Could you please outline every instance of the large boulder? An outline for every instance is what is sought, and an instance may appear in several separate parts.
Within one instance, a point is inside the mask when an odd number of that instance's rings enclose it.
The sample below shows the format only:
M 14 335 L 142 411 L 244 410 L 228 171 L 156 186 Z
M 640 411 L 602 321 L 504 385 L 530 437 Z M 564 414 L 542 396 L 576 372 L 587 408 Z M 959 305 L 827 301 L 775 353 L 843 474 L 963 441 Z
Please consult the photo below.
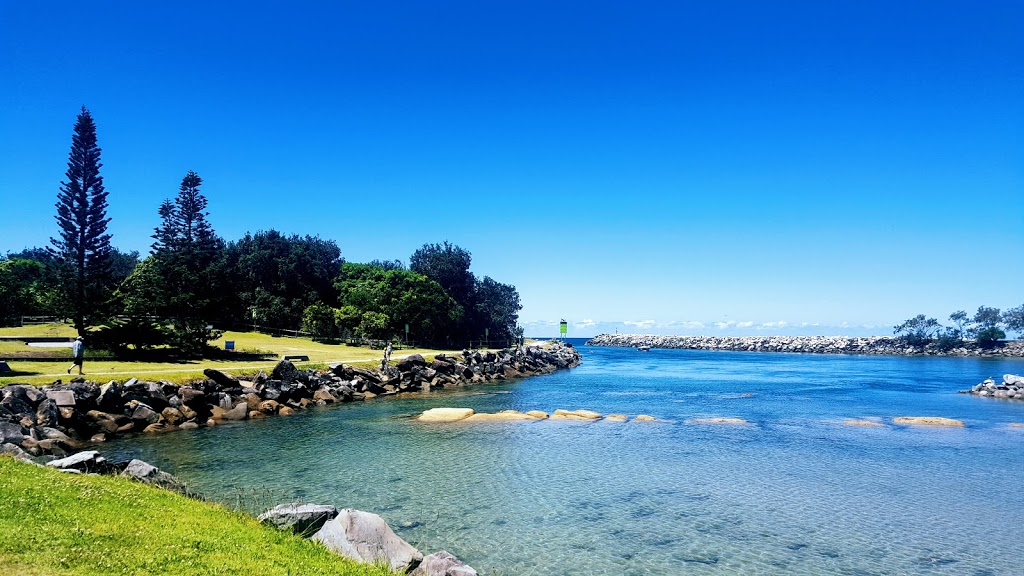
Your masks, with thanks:
M 9 443 L 20 445 L 24 439 L 21 426 L 17 423 L 6 421 L 0 421 L 0 444 Z
M 453 422 L 462 420 L 474 415 L 474 410 L 470 408 L 458 408 L 443 407 L 425 410 L 417 419 L 424 422 Z
M 305 537 L 315 534 L 321 529 L 326 522 L 338 516 L 338 511 L 334 506 L 326 505 L 290 503 L 279 505 L 265 512 L 258 517 L 260 522 L 293 532 Z
M 30 463 L 33 462 L 32 457 L 18 445 L 11 443 L 2 443 L 0 446 L 0 455 L 7 455 L 17 460 Z
M 409 371 L 414 366 L 425 366 L 427 363 L 421 354 L 412 354 L 401 360 L 397 363 L 397 367 L 401 372 Z
M 410 573 L 410 576 L 478 576 L 477 571 L 464 563 L 452 554 L 446 551 L 440 551 L 424 557 L 420 565 Z
M 240 387 L 239 380 L 236 378 L 218 370 L 209 368 L 203 370 L 205 376 L 223 388 L 235 388 Z
M 39 426 L 53 427 L 58 424 L 60 416 L 60 412 L 55 402 L 48 398 L 41 401 L 36 411 L 36 421 Z
M 122 395 L 122 386 L 116 381 L 111 381 L 99 387 L 99 394 L 97 398 L 97 402 L 99 409 L 105 412 L 114 412 L 119 411 L 123 404 Z
M 176 478 L 172 475 L 162 471 L 158 468 L 141 460 L 133 459 L 119 475 L 141 482 L 158 486 L 167 489 L 183 493 L 187 493 L 186 487 Z
M 229 410 L 226 410 L 217 406 L 212 408 L 211 418 L 215 420 L 237 421 L 246 419 L 248 415 L 248 407 L 245 402 L 241 402 L 233 408 Z
M 275 380 L 279 380 L 283 382 L 306 381 L 306 374 L 298 369 L 288 360 L 280 360 L 272 371 L 271 378 Z
M 404 573 L 416 567 L 424 557 L 419 551 L 395 534 L 383 519 L 378 515 L 351 509 L 341 510 L 337 517 L 327 522 L 323 526 L 313 537 L 335 553 L 363 563 L 385 562 L 392 570 Z
M 75 407 L 76 402 L 74 393 L 70 390 L 47 390 L 45 394 L 48 399 L 54 402 L 54 403 L 58 408 L 65 407 Z
M 60 470 L 77 470 L 83 472 L 105 472 L 109 467 L 109 465 L 104 457 L 100 456 L 98 451 L 83 451 L 61 459 L 48 462 L 45 466 L 56 468 Z

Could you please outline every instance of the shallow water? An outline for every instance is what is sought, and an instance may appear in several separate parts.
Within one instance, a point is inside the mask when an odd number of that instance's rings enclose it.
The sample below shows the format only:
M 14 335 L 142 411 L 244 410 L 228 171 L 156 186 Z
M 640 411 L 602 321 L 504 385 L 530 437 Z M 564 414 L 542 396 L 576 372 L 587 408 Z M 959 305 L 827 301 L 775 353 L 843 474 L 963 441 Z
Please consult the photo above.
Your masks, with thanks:
M 1021 574 L 1020 518 L 1024 518 L 1021 477 L 1024 472 L 1024 430 L 1007 426 L 1024 420 L 1024 404 L 955 394 L 987 377 L 1024 372 L 1024 361 L 1007 359 L 834 356 L 598 348 L 583 348 L 584 362 L 579 368 L 517 382 L 346 405 L 229 426 L 114 442 L 107 447 L 115 456 L 143 458 L 175 473 L 211 498 L 255 508 L 295 499 L 379 512 L 402 537 L 426 553 L 446 548 L 485 574 L 519 575 L 918 574 L 995 575 Z M 651 414 L 669 423 L 553 422 L 423 425 L 406 416 L 437 406 L 467 406 L 479 411 L 584 408 L 606 413 Z M 963 419 L 965 429 L 893 427 L 892 416 L 931 415 Z M 695 425 L 685 420 L 713 416 L 740 417 L 751 425 Z M 884 429 L 843 426 L 844 418 L 878 418 L 889 423 Z

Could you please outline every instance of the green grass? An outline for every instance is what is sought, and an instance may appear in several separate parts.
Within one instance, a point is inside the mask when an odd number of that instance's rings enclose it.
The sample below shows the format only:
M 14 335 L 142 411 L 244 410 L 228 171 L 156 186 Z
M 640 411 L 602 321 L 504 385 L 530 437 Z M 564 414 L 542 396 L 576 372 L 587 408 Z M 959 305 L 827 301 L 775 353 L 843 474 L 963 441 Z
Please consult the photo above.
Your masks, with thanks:
M 220 575 L 224 574 L 392 576 L 393 572 L 379 566 L 361 565 L 335 555 L 317 543 L 257 523 L 254 518 L 228 510 L 218 505 L 192 500 L 178 494 L 115 477 L 70 475 L 0 456 L 0 573 L 30 576 L 70 575 L 83 576 L 118 574 L 141 575 Z
M 382 351 L 361 347 L 315 342 L 308 338 L 277 337 L 253 332 L 225 332 L 221 339 L 210 344 L 223 350 L 225 340 L 233 340 L 237 351 L 267 352 L 277 355 L 273 360 L 199 360 L 176 362 L 136 362 L 109 360 L 85 361 L 85 376 L 96 381 L 123 380 L 133 377 L 182 383 L 203 377 L 203 369 L 213 368 L 235 374 L 247 374 L 272 369 L 280 357 L 287 355 L 307 355 L 310 359 L 308 363 L 296 363 L 300 368 L 323 367 L 332 362 L 342 362 L 367 367 L 376 365 L 382 356 Z M 70 363 L 70 349 L 61 349 L 59 354 L 68 356 L 68 362 L 35 362 L 12 359 L 7 364 L 18 374 L 0 377 L 0 385 L 15 383 L 46 384 L 58 379 L 68 380 L 66 371 Z M 422 349 L 404 349 L 394 351 L 392 362 L 414 353 L 433 355 L 443 351 Z M 19 343 L 2 343 L 12 350 L 20 346 L 19 351 L 28 348 Z M 53 354 L 52 350 L 40 348 L 41 354 Z M 0 349 L 1 357 L 4 349 Z
M 74 337 L 78 335 L 72 324 L 45 324 L 43 325 L 34 325 L 18 327 L 0 327 L 0 336 L 25 336 L 48 337 Z

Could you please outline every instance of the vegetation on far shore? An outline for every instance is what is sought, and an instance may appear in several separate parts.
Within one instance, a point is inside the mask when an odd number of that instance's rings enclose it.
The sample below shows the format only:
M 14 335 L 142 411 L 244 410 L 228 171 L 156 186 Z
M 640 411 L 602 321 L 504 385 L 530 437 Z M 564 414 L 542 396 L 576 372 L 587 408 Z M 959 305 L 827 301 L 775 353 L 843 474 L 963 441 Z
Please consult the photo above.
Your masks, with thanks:
M 1006 338 L 1006 330 L 1020 333 L 1024 332 L 1024 305 L 1004 311 L 997 308 L 980 306 L 974 315 L 970 316 L 962 310 L 953 313 L 948 317 L 952 325 L 946 326 L 939 323 L 937 319 L 920 314 L 894 327 L 894 335 L 906 345 L 920 347 L 929 347 L 942 351 L 947 351 L 962 347 L 967 343 L 972 343 L 983 349 L 988 349 L 997 346 L 1001 340 Z
M 67 474 L 0 456 L 0 570 L 0 574 L 17 574 L 25 576 L 139 574 L 193 575 L 234 574 L 286 575 L 393 576 L 386 567 L 359 564 L 330 552 L 320 544 L 260 524 L 251 517 L 211 503 L 193 500 L 172 492 L 117 477 Z

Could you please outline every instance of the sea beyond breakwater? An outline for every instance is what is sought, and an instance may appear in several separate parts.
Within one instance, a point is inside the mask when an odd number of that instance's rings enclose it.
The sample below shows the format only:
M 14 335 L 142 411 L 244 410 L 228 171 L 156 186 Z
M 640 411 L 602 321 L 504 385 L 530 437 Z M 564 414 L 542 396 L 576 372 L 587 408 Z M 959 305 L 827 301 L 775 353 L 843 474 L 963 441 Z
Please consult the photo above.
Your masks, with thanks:
M 962 345 L 948 350 L 940 349 L 931 344 L 920 346 L 909 345 L 897 338 L 885 336 L 861 337 L 833 336 L 741 336 L 737 337 L 634 334 L 601 334 L 585 343 L 589 346 L 642 347 L 673 349 L 826 354 L 852 354 L 910 356 L 967 356 L 1024 357 L 1024 342 L 1018 341 L 1002 342 L 991 348 L 981 348 L 973 342 L 964 341 Z

